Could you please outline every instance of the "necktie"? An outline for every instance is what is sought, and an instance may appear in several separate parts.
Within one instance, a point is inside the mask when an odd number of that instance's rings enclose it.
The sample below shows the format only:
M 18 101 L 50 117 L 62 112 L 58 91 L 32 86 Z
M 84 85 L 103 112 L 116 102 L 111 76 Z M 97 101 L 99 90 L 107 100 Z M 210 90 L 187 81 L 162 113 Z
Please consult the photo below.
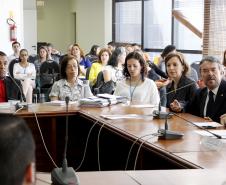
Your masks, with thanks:
M 213 97 L 214 93 L 211 91 L 209 91 L 209 100 L 207 104 L 206 117 L 211 117 L 214 104 L 214 98 Z

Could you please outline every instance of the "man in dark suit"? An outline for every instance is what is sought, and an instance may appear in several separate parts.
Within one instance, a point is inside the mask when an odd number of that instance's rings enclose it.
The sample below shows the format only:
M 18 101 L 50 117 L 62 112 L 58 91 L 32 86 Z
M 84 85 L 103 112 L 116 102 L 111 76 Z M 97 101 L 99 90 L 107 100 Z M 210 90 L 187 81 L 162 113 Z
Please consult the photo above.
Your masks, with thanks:
M 223 80 L 223 70 L 222 66 L 220 62 L 217 58 L 209 56 L 204 58 L 203 58 L 200 63 L 200 74 L 202 79 L 206 86 L 205 88 L 201 89 L 199 89 L 193 100 L 188 104 L 186 111 L 192 114 L 212 120 L 218 122 L 222 121 L 221 122 L 225 119 L 222 115 L 226 113 L 226 81 Z
M 19 80 L 14 79 L 10 78 L 12 77 L 6 76 L 8 64 L 8 62 L 6 54 L 4 52 L 0 51 L 0 102 L 6 102 L 9 100 L 25 100 L 25 98 L 23 94 L 21 94 L 22 92 L 21 84 Z

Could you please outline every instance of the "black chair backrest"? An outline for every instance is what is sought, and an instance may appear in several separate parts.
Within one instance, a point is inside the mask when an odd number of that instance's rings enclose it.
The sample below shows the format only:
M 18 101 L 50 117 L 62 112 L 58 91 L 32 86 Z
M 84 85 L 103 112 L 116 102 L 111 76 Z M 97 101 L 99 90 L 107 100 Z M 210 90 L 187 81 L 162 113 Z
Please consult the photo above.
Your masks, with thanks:
M 53 61 L 45 61 L 45 62 L 41 64 L 40 69 L 40 87 L 42 88 L 46 87 L 47 88 L 51 87 L 55 81 L 59 80 L 60 76 L 60 68 L 57 62 Z

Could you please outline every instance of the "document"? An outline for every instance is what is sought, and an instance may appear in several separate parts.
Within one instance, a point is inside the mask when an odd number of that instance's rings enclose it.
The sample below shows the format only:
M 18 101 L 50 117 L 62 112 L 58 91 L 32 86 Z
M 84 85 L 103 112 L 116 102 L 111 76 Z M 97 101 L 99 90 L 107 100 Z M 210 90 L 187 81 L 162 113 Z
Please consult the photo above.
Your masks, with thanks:
M 148 118 L 153 119 L 153 115 L 146 115 L 130 114 L 124 114 L 122 115 L 116 114 L 112 115 L 100 115 L 101 117 L 107 119 L 111 120 L 120 119 L 142 119 L 146 118 L 144 119 Z
M 193 124 L 195 124 L 197 126 L 202 127 L 208 129 L 215 128 L 223 126 L 222 125 L 216 122 L 193 122 Z
M 55 101 L 45 102 L 44 103 L 44 104 L 56 106 L 66 106 L 66 102 L 65 101 L 57 100 L 53 100 Z M 77 101 L 69 101 L 69 105 L 75 104 L 79 104 L 78 103 Z
M 211 132 L 222 137 L 222 139 L 226 139 L 226 130 L 211 130 Z M 214 137 L 215 137 L 215 136 L 208 132 L 204 130 L 196 130 L 195 132 L 203 136 Z

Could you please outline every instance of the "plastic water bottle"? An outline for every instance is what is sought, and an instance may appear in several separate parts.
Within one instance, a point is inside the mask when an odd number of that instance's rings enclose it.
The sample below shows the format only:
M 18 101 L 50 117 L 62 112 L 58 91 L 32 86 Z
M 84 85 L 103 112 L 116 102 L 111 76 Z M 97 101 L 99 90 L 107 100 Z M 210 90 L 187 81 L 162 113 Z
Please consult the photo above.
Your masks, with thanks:
M 88 98 L 89 96 L 89 87 L 90 89 L 89 84 L 89 80 L 83 80 L 82 94 L 83 97 L 81 98 Z
M 40 103 L 44 103 L 45 101 L 45 95 L 46 94 L 42 93 L 40 95 Z

